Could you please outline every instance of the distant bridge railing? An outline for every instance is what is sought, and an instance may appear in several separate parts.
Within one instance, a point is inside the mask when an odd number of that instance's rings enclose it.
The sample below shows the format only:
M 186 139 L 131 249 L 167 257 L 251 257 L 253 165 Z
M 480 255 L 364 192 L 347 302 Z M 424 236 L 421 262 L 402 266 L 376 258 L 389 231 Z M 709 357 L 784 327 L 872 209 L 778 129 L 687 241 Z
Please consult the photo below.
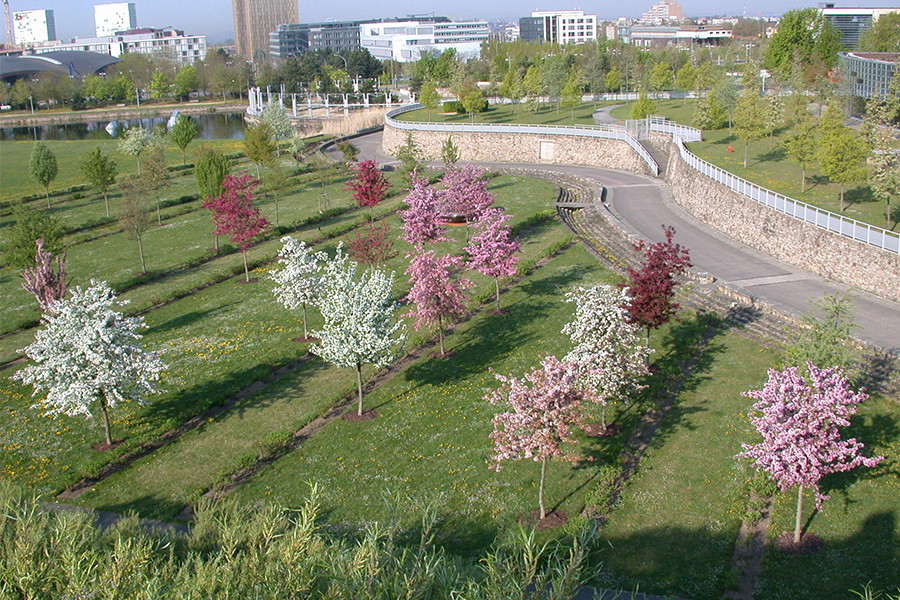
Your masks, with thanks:
M 882 249 L 889 252 L 900 253 L 900 234 L 837 214 L 790 198 L 757 185 L 722 169 L 698 157 L 689 151 L 681 138 L 676 137 L 675 142 L 681 157 L 694 170 L 736 192 L 782 213 L 833 232 Z
M 385 117 L 386 125 L 402 130 L 429 131 L 456 133 L 498 133 L 533 134 L 549 136 L 580 136 L 625 141 L 641 158 L 649 167 L 654 176 L 659 175 L 659 166 L 646 149 L 620 125 L 599 125 L 589 126 L 581 125 L 559 126 L 513 124 L 424 122 L 400 121 L 394 118 L 401 114 L 422 108 L 421 104 L 413 104 L 389 111 Z

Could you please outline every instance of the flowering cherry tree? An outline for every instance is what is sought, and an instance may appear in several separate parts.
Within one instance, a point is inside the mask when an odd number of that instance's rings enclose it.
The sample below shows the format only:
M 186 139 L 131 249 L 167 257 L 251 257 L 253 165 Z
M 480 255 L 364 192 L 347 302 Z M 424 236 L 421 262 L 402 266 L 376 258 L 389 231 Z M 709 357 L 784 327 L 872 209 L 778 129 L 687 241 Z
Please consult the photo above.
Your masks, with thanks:
M 216 234 L 230 234 L 230 241 L 239 245 L 242 254 L 245 271 L 245 281 L 250 282 L 247 255 L 246 251 L 252 244 L 252 240 L 269 226 L 267 221 L 252 204 L 254 191 L 260 183 L 246 172 L 239 176 L 226 175 L 222 182 L 223 192 L 220 196 L 208 199 L 203 203 L 204 208 L 209 208 L 214 214 L 213 220 L 216 225 Z
M 36 404 L 52 415 L 62 413 L 72 416 L 82 414 L 92 418 L 92 406 L 98 403 L 102 415 L 106 444 L 112 446 L 108 412 L 120 403 L 130 400 L 143 404 L 146 394 L 160 393 L 155 384 L 166 367 L 155 352 L 144 352 L 135 342 L 142 337 L 136 330 L 145 326 L 143 317 L 125 317 L 111 307 L 128 303 L 118 301 L 115 293 L 106 283 L 92 280 L 89 289 L 75 287 L 69 298 L 53 303 L 53 310 L 42 315 L 43 329 L 38 330 L 35 341 L 22 351 L 35 362 L 14 374 L 12 379 L 34 386 L 34 396 L 45 390 L 47 396 Z
M 280 239 L 283 245 L 278 254 L 278 263 L 282 265 L 281 269 L 272 272 L 270 277 L 277 287 L 273 288 L 273 293 L 286 309 L 291 310 L 301 307 L 302 311 L 304 338 L 308 338 L 307 313 L 307 305 L 315 305 L 320 297 L 322 282 L 318 274 L 320 270 L 320 263 L 328 259 L 322 251 L 314 254 L 305 242 L 299 241 L 289 235 Z
M 410 191 L 405 200 L 409 208 L 398 212 L 403 222 L 403 233 L 401 238 L 415 247 L 418 251 L 422 251 L 426 243 L 434 243 L 446 240 L 444 229 L 441 225 L 438 212 L 438 194 L 426 178 L 413 171 Z
M 310 350 L 317 355 L 341 368 L 354 368 L 357 374 L 358 392 L 358 415 L 363 415 L 362 366 L 367 363 L 383 369 L 395 361 L 405 338 L 403 321 L 392 323 L 394 314 L 399 305 L 392 300 L 393 273 L 389 274 L 377 269 L 368 270 L 357 276 L 357 263 L 349 260 L 340 244 L 335 257 L 325 262 L 323 268 L 322 291 L 318 305 L 325 321 L 321 330 L 311 332 L 321 341 Z
M 841 440 L 839 427 L 850 426 L 849 418 L 856 413 L 857 406 L 869 396 L 862 391 L 853 392 L 841 368 L 820 369 L 807 362 L 810 385 L 800 376 L 798 367 L 790 367 L 782 371 L 768 370 L 768 380 L 763 389 L 747 391 L 743 395 L 758 400 L 753 406 L 754 415 L 750 421 L 764 439 L 758 444 L 742 444 L 743 450 L 738 456 L 752 459 L 756 468 L 767 472 L 782 491 L 798 485 L 798 498 L 793 543 L 800 543 L 803 494 L 804 487 L 815 489 L 817 509 L 827 497 L 818 488 L 822 477 L 831 473 L 848 471 L 861 465 L 874 468 L 884 457 L 867 458 L 860 455 L 863 445 L 855 439 Z
M 504 223 L 511 218 L 498 208 L 490 208 L 483 211 L 476 222 L 479 232 L 464 249 L 469 254 L 468 265 L 482 274 L 494 278 L 497 310 L 500 311 L 500 298 L 499 281 L 501 277 L 508 277 L 516 274 L 516 265 L 519 259 L 515 254 L 521 249 L 517 238 L 512 236 L 510 227 Z
M 407 297 L 415 306 L 409 314 L 416 316 L 415 330 L 419 330 L 423 327 L 434 328 L 438 331 L 440 354 L 445 355 L 443 333 L 444 323 L 464 315 L 466 311 L 466 300 L 465 289 L 472 285 L 467 278 L 456 276 L 462 265 L 462 258 L 445 255 L 436 255 L 434 251 L 428 251 L 414 256 L 406 272 L 410 276 L 411 288 Z
M 373 208 L 384 199 L 386 191 L 390 188 L 390 184 L 379 170 L 375 160 L 366 160 L 358 163 L 353 168 L 355 174 L 347 183 L 345 189 L 353 190 L 353 199 L 361 206 L 370 207 L 370 219 L 373 218 Z
M 40 307 L 42 312 L 48 312 L 52 304 L 63 299 L 67 288 L 65 280 L 65 255 L 56 257 L 56 268 L 55 272 L 52 264 L 53 254 L 43 249 L 43 238 L 36 241 L 35 267 L 22 272 L 23 281 L 22 285 L 25 290 L 34 295 Z
M 688 250 L 671 241 L 676 231 L 673 227 L 664 226 L 666 241 L 647 245 L 643 240 L 637 244 L 636 249 L 645 253 L 642 267 L 638 270 L 628 267 L 629 282 L 621 285 L 629 287 L 632 299 L 628 305 L 630 322 L 637 324 L 645 329 L 648 346 L 650 329 L 655 329 L 668 322 L 680 307 L 674 299 L 676 281 L 675 276 L 685 272 L 691 265 Z
M 483 211 L 493 203 L 495 196 L 487 190 L 488 181 L 484 178 L 484 171 L 470 164 L 459 167 L 453 166 L 445 171 L 442 181 L 444 187 L 439 191 L 439 212 L 446 217 L 463 217 L 467 224 L 467 237 L 468 235 L 468 223 L 478 219 Z
M 496 468 L 499 472 L 502 461 L 509 459 L 530 459 L 541 462 L 541 473 L 539 489 L 540 518 L 545 519 L 544 488 L 547 460 L 557 456 L 572 463 L 578 460 L 578 454 L 563 454 L 563 444 L 573 442 L 572 431 L 582 425 L 581 402 L 585 394 L 578 384 L 574 364 L 559 361 L 555 356 L 549 356 L 541 361 L 541 367 L 534 369 L 521 380 L 512 377 L 494 374 L 501 383 L 501 387 L 487 394 L 484 399 L 494 404 L 509 404 L 512 411 L 496 414 L 493 419 L 494 430 L 490 436 L 494 441 Z
M 606 408 L 609 400 L 626 399 L 628 393 L 639 388 L 638 378 L 647 373 L 646 360 L 651 350 L 641 343 L 638 325 L 628 322 L 627 305 L 631 299 L 627 288 L 620 289 L 607 285 L 599 285 L 589 288 L 580 287 L 565 295 L 566 302 L 576 302 L 576 311 L 573 320 L 565 325 L 561 332 L 570 337 L 574 347 L 565 357 L 565 361 L 576 365 L 580 381 L 595 393 L 594 400 L 601 404 L 601 428 L 606 430 Z

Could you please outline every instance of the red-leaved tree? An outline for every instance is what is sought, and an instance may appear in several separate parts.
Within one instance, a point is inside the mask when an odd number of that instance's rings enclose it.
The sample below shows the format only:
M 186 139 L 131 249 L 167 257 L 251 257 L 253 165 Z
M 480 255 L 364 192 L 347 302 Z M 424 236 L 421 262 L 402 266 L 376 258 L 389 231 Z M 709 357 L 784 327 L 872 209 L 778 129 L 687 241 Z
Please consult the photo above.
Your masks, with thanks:
M 353 199 L 361 206 L 370 207 L 370 219 L 374 218 L 373 208 L 383 200 L 387 191 L 391 186 L 379 169 L 374 160 L 366 160 L 358 163 L 353 167 L 354 175 L 347 183 L 345 189 L 353 191 Z
M 357 262 L 368 265 L 382 265 L 397 254 L 393 249 L 393 239 L 389 236 L 390 228 L 387 224 L 370 223 L 367 227 L 363 228 L 363 234 L 357 232 L 356 239 L 348 243 L 348 254 Z
M 493 419 L 494 430 L 490 436 L 494 441 L 496 468 L 499 472 L 502 460 L 526 458 L 541 462 L 541 473 L 539 489 L 540 518 L 545 519 L 544 488 L 547 461 L 555 456 L 571 462 L 578 462 L 578 454 L 563 452 L 563 444 L 574 442 L 573 432 L 583 426 L 581 404 L 586 392 L 578 385 L 574 364 L 561 362 L 554 356 L 549 356 L 541 361 L 541 367 L 534 369 L 521 380 L 512 377 L 495 374 L 496 378 L 502 383 L 501 387 L 485 395 L 484 399 L 494 404 L 509 404 L 513 411 L 496 414 Z
M 416 316 L 415 329 L 419 330 L 424 327 L 437 329 L 441 356 L 445 354 L 443 334 L 444 324 L 465 314 L 467 298 L 464 291 L 472 285 L 469 280 L 458 275 L 462 265 L 462 258 L 445 255 L 436 255 L 433 250 L 413 256 L 406 273 L 410 276 L 411 288 L 406 298 L 414 304 L 414 309 L 407 314 Z
M 231 243 L 238 244 L 242 253 L 245 272 L 245 281 L 250 282 L 247 255 L 247 250 L 252 244 L 252 239 L 264 231 L 268 225 L 267 221 L 252 204 L 254 191 L 260 183 L 246 172 L 239 176 L 226 175 L 222 182 L 223 193 L 218 197 L 207 199 L 202 206 L 211 210 L 214 215 L 213 220 L 216 225 L 216 234 L 229 234 Z
M 519 259 L 516 254 L 521 249 L 518 239 L 512 236 L 511 229 L 506 223 L 512 216 L 504 214 L 502 209 L 496 208 L 489 208 L 482 212 L 477 222 L 478 234 L 471 240 L 464 250 L 469 254 L 468 266 L 482 274 L 494 279 L 497 311 L 500 311 L 500 299 L 499 280 L 503 277 L 510 277 L 516 273 L 516 265 Z
M 637 324 L 645 329 L 647 345 L 649 345 L 650 331 L 668 322 L 677 311 L 680 305 L 674 300 L 677 275 L 684 273 L 691 266 L 689 251 L 671 240 L 676 232 L 673 227 L 663 225 L 666 241 L 647 245 L 643 240 L 636 245 L 636 249 L 644 253 L 643 264 L 639 270 L 627 267 L 629 282 L 620 284 L 620 287 L 628 287 L 632 298 L 627 307 L 629 314 L 629 322 Z
M 435 243 L 447 239 L 440 221 L 438 211 L 438 193 L 431 185 L 426 177 L 420 176 L 414 170 L 412 177 L 410 191 L 405 201 L 409 208 L 398 212 L 403 222 L 403 233 L 401 238 L 415 247 L 417 251 L 422 251 L 426 243 Z
M 767 472 L 782 491 L 798 485 L 798 497 L 793 542 L 799 544 L 801 537 L 801 520 L 804 487 L 815 489 L 817 509 L 827 497 L 818 488 L 822 477 L 831 473 L 847 471 L 860 466 L 875 467 L 884 457 L 867 458 L 859 455 L 864 446 L 855 439 L 841 440 L 839 428 L 849 426 L 849 417 L 856 413 L 857 406 L 869 396 L 863 391 L 853 392 L 841 368 L 820 369 L 807 362 L 810 385 L 800 376 L 798 367 L 791 367 L 781 371 L 770 369 L 768 373 L 769 378 L 763 389 L 747 391 L 743 395 L 758 400 L 753 406 L 754 415 L 750 420 L 764 440 L 754 445 L 742 444 L 743 450 L 738 456 L 752 459 L 757 469 Z
M 54 270 L 52 262 L 53 254 L 43 249 L 43 238 L 36 241 L 35 267 L 22 272 L 23 281 L 22 285 L 25 290 L 34 295 L 43 313 L 47 313 L 52 304 L 64 298 L 67 287 L 65 280 L 65 255 L 56 257 L 56 270 Z
M 460 167 L 452 166 L 446 170 L 442 179 L 443 187 L 439 193 L 439 211 L 444 218 L 464 218 L 467 224 L 467 240 L 468 238 L 468 222 L 477 220 L 481 214 L 485 210 L 493 203 L 495 196 L 487 190 L 488 181 L 484 176 L 484 171 L 470 164 Z

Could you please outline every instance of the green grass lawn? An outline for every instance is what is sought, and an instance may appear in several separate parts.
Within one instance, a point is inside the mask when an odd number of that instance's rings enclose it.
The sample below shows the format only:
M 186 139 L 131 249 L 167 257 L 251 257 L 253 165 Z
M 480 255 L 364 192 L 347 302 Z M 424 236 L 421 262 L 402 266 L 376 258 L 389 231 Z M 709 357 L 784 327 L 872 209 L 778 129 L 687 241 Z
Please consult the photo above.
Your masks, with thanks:
M 727 584 L 732 551 L 742 516 L 741 503 L 746 474 L 733 458 L 741 449 L 740 443 L 748 440 L 744 416 L 752 401 L 739 394 L 765 383 L 766 369 L 778 363 L 779 355 L 729 331 L 713 338 L 644 458 L 639 469 L 600 534 L 609 547 L 601 555 L 605 568 L 602 580 L 605 586 L 701 600 L 719 599 Z M 690 319 L 685 318 L 671 329 L 663 346 L 673 344 L 672 336 L 690 325 Z
M 492 105 L 486 111 L 475 116 L 475 123 L 516 123 L 548 125 L 595 125 L 592 115 L 596 108 L 611 103 L 584 103 L 574 109 L 574 121 L 572 111 L 561 107 L 557 110 L 556 104 L 549 104 L 537 105 L 535 111 L 528 111 L 524 104 L 514 105 L 510 104 Z M 424 109 L 420 109 L 402 114 L 395 118 L 400 121 L 412 121 L 460 123 L 472 123 L 471 115 L 452 113 L 443 113 L 438 109 L 430 112 Z
M 99 142 L 95 140 L 80 140 L 76 141 L 48 141 L 44 142 L 56 157 L 58 165 L 58 174 L 50 186 L 51 192 L 80 184 L 85 183 L 81 168 L 87 154 L 99 145 L 104 153 L 114 159 L 120 174 L 137 174 L 137 163 L 134 157 L 122 154 L 117 150 L 118 140 L 110 140 Z M 33 181 L 29 175 L 28 164 L 34 143 L 25 141 L 5 141 L 0 144 L 0 200 L 16 199 L 33 194 L 44 194 L 43 186 Z M 196 140 L 188 147 L 187 160 L 191 162 L 192 153 L 202 144 L 214 145 L 226 153 L 243 151 L 243 142 L 238 140 Z M 168 165 L 182 165 L 182 151 L 173 144 L 169 144 L 167 151 Z M 51 197 L 51 205 L 59 200 Z

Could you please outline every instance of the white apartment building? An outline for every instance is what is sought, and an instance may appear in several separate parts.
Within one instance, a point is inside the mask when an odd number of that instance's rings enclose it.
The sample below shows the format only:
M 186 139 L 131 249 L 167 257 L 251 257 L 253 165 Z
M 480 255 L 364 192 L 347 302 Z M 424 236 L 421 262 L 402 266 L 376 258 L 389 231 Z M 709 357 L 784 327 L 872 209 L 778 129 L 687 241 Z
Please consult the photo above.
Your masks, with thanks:
M 98 38 L 113 35 L 118 32 L 132 30 L 137 28 L 136 9 L 134 3 L 111 3 L 105 4 L 94 5 L 95 34 Z
M 637 22 L 643 25 L 652 25 L 679 24 L 683 19 L 682 6 L 674 0 L 662 0 L 654 5 L 646 12 L 642 16 Z
M 376 58 L 382 60 L 394 60 L 400 62 L 416 62 L 424 51 L 434 51 L 440 53 L 447 49 L 454 48 L 459 55 L 480 57 L 481 44 L 489 38 L 490 31 L 487 21 L 436 22 L 423 22 L 411 20 L 410 21 L 375 23 L 364 23 L 360 25 L 360 44 Z
M 40 9 L 42 10 L 17 11 L 13 13 L 14 29 L 14 39 L 17 44 L 24 45 L 29 45 L 47 42 L 56 39 L 55 19 L 53 10 Z
M 206 36 L 187 36 L 181 31 L 170 28 L 158 30 L 148 28 L 129 31 L 116 35 L 91 38 L 76 38 L 70 43 L 51 43 L 35 46 L 34 51 L 39 54 L 49 52 L 69 50 L 94 52 L 118 57 L 127 52 L 156 55 L 168 58 L 182 64 L 190 64 L 197 60 L 203 59 L 207 51 Z
M 580 43 L 593 42 L 597 40 L 597 27 L 598 20 L 596 15 L 586 15 L 580 10 L 573 10 L 569 11 L 536 11 L 531 13 L 532 19 L 541 18 L 543 23 L 543 42 L 570 43 Z

